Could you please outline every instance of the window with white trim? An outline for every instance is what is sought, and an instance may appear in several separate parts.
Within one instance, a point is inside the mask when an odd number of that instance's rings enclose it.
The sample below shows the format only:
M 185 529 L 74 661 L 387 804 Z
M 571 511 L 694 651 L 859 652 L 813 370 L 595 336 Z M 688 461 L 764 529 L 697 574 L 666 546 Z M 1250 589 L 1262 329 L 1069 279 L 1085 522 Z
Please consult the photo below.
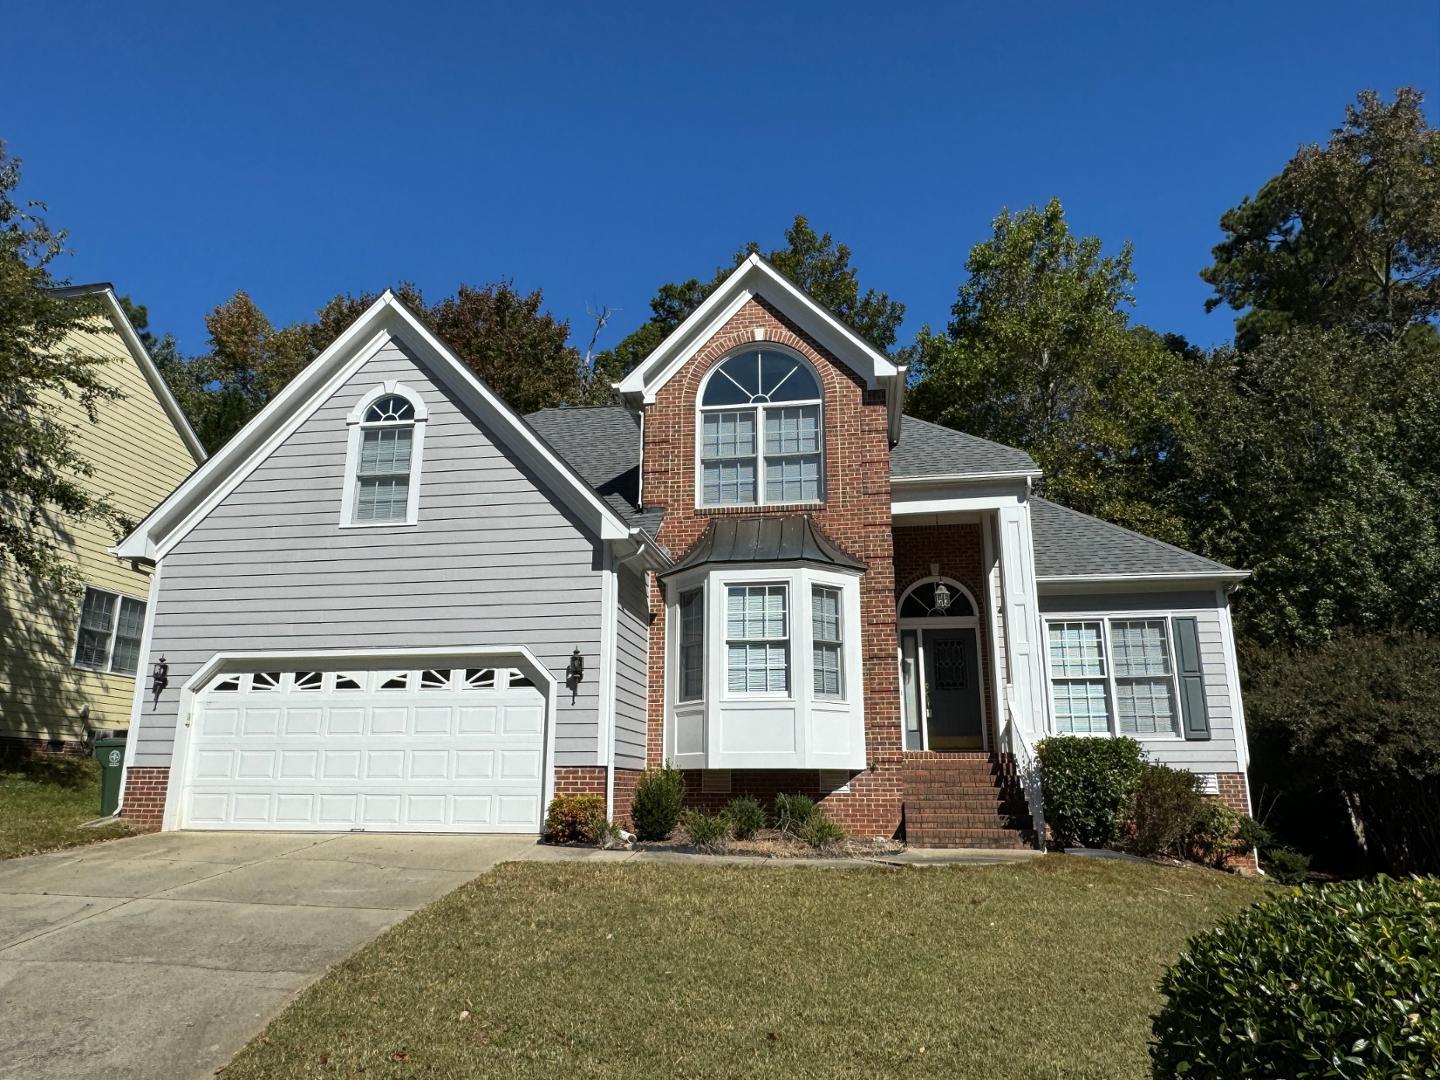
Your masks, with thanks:
M 844 688 L 842 622 L 842 595 L 840 589 L 824 586 L 813 586 L 811 594 L 813 662 L 812 666 L 814 691 L 817 696 L 839 698 L 844 697 Z
M 725 361 L 707 377 L 699 408 L 700 505 L 757 505 L 821 501 L 824 489 L 820 383 L 807 363 L 790 354 L 773 349 L 747 351 Z
M 414 439 L 414 408 L 410 402 L 394 393 L 378 399 L 368 407 L 361 425 L 361 442 L 356 474 L 356 492 L 353 521 L 360 523 L 404 522 L 407 518 Z
M 699 701 L 704 695 L 704 591 L 702 587 L 682 593 L 679 598 L 679 702 Z
M 1116 734 L 1138 737 L 1178 735 L 1178 689 L 1171 655 L 1169 618 L 1106 618 L 1048 621 L 1047 625 L 1049 667 L 1057 733 L 1065 734 Z
M 134 676 L 138 669 L 146 607 L 144 602 L 112 592 L 87 586 L 84 593 L 73 663 L 78 668 Z
M 726 629 L 727 683 L 731 694 L 761 693 L 788 693 L 790 685 L 788 589 L 787 585 L 732 585 L 727 587 Z

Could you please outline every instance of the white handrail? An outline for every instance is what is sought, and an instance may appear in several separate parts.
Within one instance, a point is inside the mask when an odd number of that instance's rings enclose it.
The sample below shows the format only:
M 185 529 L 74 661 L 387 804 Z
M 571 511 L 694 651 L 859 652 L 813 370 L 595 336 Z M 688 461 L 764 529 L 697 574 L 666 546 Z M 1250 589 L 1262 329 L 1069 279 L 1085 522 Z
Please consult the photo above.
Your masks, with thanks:
M 1018 777 L 1023 787 L 1035 834 L 1036 846 L 1043 850 L 1045 846 L 1045 826 L 1038 757 L 1033 744 L 1021 724 L 1013 686 L 1006 686 L 1006 745 L 1015 763 Z

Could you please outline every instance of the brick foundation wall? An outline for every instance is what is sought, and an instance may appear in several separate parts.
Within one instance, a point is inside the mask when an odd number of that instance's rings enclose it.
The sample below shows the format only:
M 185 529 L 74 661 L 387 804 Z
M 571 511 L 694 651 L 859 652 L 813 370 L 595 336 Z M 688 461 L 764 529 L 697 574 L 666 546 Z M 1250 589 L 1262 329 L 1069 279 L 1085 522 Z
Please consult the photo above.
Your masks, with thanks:
M 980 524 L 949 524 L 896 528 L 894 543 L 895 589 L 896 603 L 910 586 L 933 575 L 931 565 L 938 565 L 939 575 L 957 581 L 966 587 L 974 597 L 979 621 L 978 634 L 984 708 L 991 748 L 998 745 L 993 683 L 993 637 L 989 606 L 990 597 L 985 578 L 983 533 Z
M 769 808 L 778 794 L 804 794 L 815 800 L 829 816 L 854 835 L 894 837 L 899 832 L 898 808 L 903 793 L 889 781 L 888 774 L 867 770 L 852 774 L 848 792 L 822 786 L 819 769 L 797 770 L 732 770 L 730 792 L 703 792 L 703 773 L 687 769 L 685 776 L 687 789 L 685 805 L 716 814 L 732 798 L 743 796 L 755 797 Z
M 616 768 L 614 783 L 614 819 L 628 829 L 632 827 L 630 813 L 635 787 L 643 770 Z
M 826 497 L 823 506 L 788 508 L 809 514 L 839 547 L 868 566 L 860 585 L 866 756 L 870 768 L 853 779 L 850 791 L 825 794 L 826 810 L 853 832 L 891 836 L 900 824 L 902 731 L 900 726 L 893 554 L 890 507 L 888 416 L 884 392 L 867 390 L 863 380 L 766 302 L 757 296 L 746 303 L 659 392 L 645 410 L 643 476 L 644 502 L 667 509 L 658 540 L 679 558 L 697 541 L 715 515 L 785 513 L 786 506 L 697 508 L 695 488 L 695 404 L 701 381 L 714 365 L 740 347 L 779 343 L 809 359 L 822 385 Z M 651 626 L 649 660 L 648 761 L 658 765 L 663 757 L 666 628 L 663 594 L 652 575 L 650 581 Z M 818 781 L 812 769 L 793 775 L 810 777 L 803 788 L 781 784 L 778 789 L 812 792 Z M 736 771 L 736 792 L 747 772 Z
M 169 769 L 164 767 L 131 767 L 126 772 L 120 817 L 125 821 L 140 828 L 158 828 L 162 825 L 168 780 Z
M 1245 773 L 1219 773 L 1217 777 L 1219 792 L 1218 799 L 1241 815 L 1248 816 L 1251 814 Z M 1240 855 L 1230 857 L 1226 862 L 1227 868 L 1243 873 L 1258 874 L 1258 862 L 1254 852 L 1250 851 Z
M 0 735 L 0 760 L 22 760 L 32 757 L 48 757 L 81 758 L 88 756 L 89 749 L 85 739 L 53 739 L 23 736 Z
M 601 766 L 585 766 L 583 767 L 559 767 L 555 768 L 554 793 L 558 795 L 565 794 L 604 793 L 606 788 L 605 779 L 605 768 Z

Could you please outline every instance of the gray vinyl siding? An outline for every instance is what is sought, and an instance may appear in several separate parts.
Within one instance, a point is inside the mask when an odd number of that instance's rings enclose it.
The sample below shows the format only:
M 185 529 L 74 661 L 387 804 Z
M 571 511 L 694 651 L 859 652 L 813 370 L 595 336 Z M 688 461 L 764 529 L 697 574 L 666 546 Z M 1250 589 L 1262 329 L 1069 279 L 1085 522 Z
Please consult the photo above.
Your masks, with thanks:
M 1140 738 L 1150 757 L 1157 762 L 1198 772 L 1239 772 L 1237 708 L 1231 692 L 1231 682 L 1216 591 L 1039 595 L 1041 616 L 1139 612 L 1196 616 L 1211 735 L 1209 740 L 1189 741 L 1178 738 Z
M 637 769 L 645 767 L 646 759 L 648 681 L 648 646 L 649 620 L 647 590 L 644 575 L 622 567 L 618 575 L 618 617 L 616 640 L 617 664 L 615 719 L 616 728 L 615 759 L 617 767 Z
M 169 765 L 180 687 L 216 652 L 526 645 L 561 682 L 570 652 L 579 646 L 589 671 L 599 670 L 602 581 L 597 540 L 552 501 L 529 470 L 498 445 L 485 429 L 401 344 L 393 340 L 353 376 L 164 557 L 150 656 L 169 660 L 169 685 L 157 705 L 147 700 L 138 733 L 136 766 Z M 418 525 L 339 528 L 347 444 L 347 417 L 362 396 L 391 378 L 420 393 L 429 410 L 422 453 Z M 558 695 L 555 765 L 594 765 L 598 749 L 597 679 L 585 679 L 573 703 L 569 691 Z

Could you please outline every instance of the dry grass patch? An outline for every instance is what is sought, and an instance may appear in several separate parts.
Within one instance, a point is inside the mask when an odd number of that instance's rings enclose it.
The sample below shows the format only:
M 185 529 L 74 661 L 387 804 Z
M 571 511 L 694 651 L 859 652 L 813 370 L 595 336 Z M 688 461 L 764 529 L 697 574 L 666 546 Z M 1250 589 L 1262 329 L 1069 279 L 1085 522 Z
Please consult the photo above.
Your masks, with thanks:
M 228 1079 L 305 1077 L 549 1078 L 866 1077 L 1114 1078 L 1148 1076 L 1146 1043 L 1158 976 L 1190 935 L 1258 897 L 1265 886 L 1220 873 L 1057 856 L 1014 865 L 903 870 L 508 863 L 404 921 L 309 989 L 221 1074 Z
M 96 829 L 82 829 L 78 826 L 99 816 L 100 794 L 100 767 L 94 760 L 51 757 L 36 757 L 0 763 L 0 860 L 92 843 L 127 835 L 131 832 L 123 823 Z

